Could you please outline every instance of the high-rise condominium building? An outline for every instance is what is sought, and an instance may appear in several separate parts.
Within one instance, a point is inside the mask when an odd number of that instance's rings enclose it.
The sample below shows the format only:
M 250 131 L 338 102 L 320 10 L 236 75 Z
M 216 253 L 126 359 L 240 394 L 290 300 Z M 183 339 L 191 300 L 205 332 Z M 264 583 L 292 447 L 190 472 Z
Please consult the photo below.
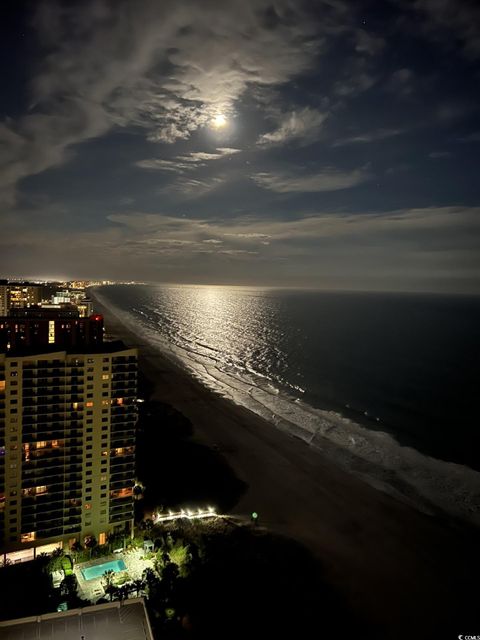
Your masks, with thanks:
M 110 532 L 131 532 L 133 513 L 134 453 L 136 415 L 137 352 L 117 341 L 81 348 L 60 349 L 54 345 L 0 353 L 0 553 L 13 562 L 31 559 L 37 552 L 48 551 L 59 545 L 70 546 L 77 540 L 83 544 L 91 535 L 103 544 Z
M 51 305 L 47 307 L 35 307 L 11 309 L 8 317 L 0 317 L 0 351 L 18 350 L 22 348 L 35 347 L 41 348 L 42 345 L 55 345 L 59 348 L 69 348 L 81 345 L 97 345 L 103 343 L 103 315 L 92 315 L 88 318 L 80 317 L 77 307 L 68 305 L 60 306 Z

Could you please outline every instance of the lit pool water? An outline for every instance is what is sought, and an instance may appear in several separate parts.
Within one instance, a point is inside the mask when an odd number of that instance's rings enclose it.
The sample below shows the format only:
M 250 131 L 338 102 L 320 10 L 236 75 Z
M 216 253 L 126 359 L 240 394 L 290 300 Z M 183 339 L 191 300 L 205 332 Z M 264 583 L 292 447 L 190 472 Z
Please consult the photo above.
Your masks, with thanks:
M 126 566 L 123 560 L 115 560 L 86 568 L 81 570 L 82 575 L 86 581 L 98 578 L 102 576 L 106 571 L 112 571 L 117 572 L 121 571 L 126 570 Z

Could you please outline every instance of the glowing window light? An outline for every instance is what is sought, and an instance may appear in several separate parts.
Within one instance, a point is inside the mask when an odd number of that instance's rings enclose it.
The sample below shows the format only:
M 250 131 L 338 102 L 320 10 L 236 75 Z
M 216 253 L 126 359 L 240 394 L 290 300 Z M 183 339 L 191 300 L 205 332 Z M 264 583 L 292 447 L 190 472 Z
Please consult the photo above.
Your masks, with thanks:
M 35 540 L 36 536 L 36 532 L 31 532 L 27 533 L 21 534 L 21 542 L 30 542 Z
M 51 320 L 50 320 L 48 324 L 48 343 L 52 345 L 55 341 L 55 321 Z

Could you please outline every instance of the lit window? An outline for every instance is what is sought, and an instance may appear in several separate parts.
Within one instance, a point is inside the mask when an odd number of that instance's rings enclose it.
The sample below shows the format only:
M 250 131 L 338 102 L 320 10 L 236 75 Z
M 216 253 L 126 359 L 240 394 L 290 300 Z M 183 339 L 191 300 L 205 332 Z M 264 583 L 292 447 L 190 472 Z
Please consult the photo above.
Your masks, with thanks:
M 102 532 L 99 534 L 98 541 L 100 545 L 104 545 L 106 542 L 106 533 L 104 532 Z
M 5 389 L 6 384 L 5 380 L 0 380 L 0 391 L 4 391 Z
M 79 404 L 78 402 L 73 402 L 72 405 L 72 409 L 74 410 L 78 410 Z
M 45 441 L 37 441 L 36 446 L 37 449 L 44 448 L 47 446 L 47 442 Z
M 104 450 L 101 455 L 104 457 L 108 456 L 108 450 Z
M 50 320 L 48 324 L 48 343 L 52 345 L 55 341 L 55 321 Z
M 102 380 L 109 380 L 109 375 L 107 374 L 103 374 L 102 376 Z
M 93 402 L 91 401 L 87 402 L 85 404 L 86 407 L 93 407 Z
M 21 542 L 30 542 L 34 541 L 36 537 L 36 533 L 34 532 L 29 532 L 31 533 L 26 533 L 21 535 Z
M 91 504 L 90 503 L 86 503 L 85 505 L 85 509 L 88 510 L 92 509 L 91 508 Z
M 123 405 L 124 402 L 123 398 L 117 398 L 116 401 L 117 405 Z
M 113 498 L 122 498 L 129 497 L 133 495 L 133 489 L 130 487 L 126 487 L 121 489 L 116 490 L 112 490 L 110 493 L 110 497 Z

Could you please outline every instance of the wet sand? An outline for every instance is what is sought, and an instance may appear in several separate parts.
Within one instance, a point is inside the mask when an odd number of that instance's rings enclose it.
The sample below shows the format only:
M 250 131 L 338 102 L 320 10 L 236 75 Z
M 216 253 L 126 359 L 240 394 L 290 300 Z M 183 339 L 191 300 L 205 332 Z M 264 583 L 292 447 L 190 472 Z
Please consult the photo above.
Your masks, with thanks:
M 173 406 L 191 421 L 198 441 L 218 448 L 234 472 L 249 487 L 231 513 L 248 517 L 253 510 L 259 513 L 259 524 L 302 542 L 323 564 L 326 580 L 340 590 L 355 611 L 370 624 L 375 624 L 377 638 L 455 638 L 462 633 L 480 633 L 480 616 L 477 612 L 479 589 L 478 531 L 445 518 L 428 516 L 376 489 L 337 467 L 317 450 L 281 431 L 251 412 L 211 392 L 156 350 L 129 331 L 111 311 L 96 303 L 95 310 L 104 313 L 107 332 L 140 349 L 140 367 L 153 386 L 152 398 Z M 319 603 L 319 628 L 313 637 L 321 637 L 321 603 Z

